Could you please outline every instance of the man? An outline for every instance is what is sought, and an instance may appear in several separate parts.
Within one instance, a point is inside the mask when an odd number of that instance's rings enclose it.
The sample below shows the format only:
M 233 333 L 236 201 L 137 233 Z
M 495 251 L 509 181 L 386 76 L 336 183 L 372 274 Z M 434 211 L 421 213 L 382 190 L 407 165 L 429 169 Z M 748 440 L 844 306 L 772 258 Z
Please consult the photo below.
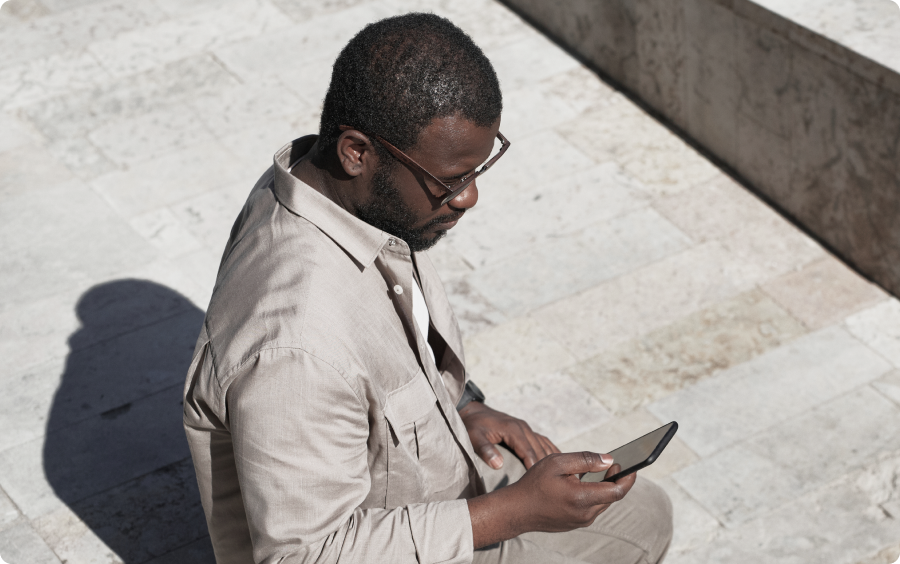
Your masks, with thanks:
M 435 271 L 425 254 L 478 200 L 476 177 L 496 162 L 495 138 L 503 151 L 510 145 L 499 132 L 502 103 L 498 80 L 489 62 L 471 39 L 447 20 L 428 14 L 410 14 L 373 23 L 352 39 L 336 60 L 318 135 L 301 138 L 281 149 L 251 193 L 232 230 L 185 387 L 184 420 L 218 564 L 326 562 L 629 562 L 659 562 L 671 537 L 671 508 L 660 489 L 631 475 L 615 483 L 581 484 L 578 474 L 608 469 L 610 457 L 593 453 L 565 454 L 523 422 L 489 408 L 467 377 L 459 330 Z

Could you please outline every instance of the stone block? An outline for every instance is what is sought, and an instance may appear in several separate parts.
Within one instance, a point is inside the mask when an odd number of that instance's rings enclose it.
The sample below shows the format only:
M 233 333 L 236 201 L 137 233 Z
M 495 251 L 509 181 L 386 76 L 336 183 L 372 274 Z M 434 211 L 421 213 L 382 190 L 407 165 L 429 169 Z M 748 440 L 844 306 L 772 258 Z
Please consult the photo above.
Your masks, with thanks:
M 367 24 L 393 14 L 393 7 L 377 2 L 366 2 L 351 8 L 322 15 L 299 24 L 291 25 L 289 19 L 280 16 L 287 27 L 228 45 L 223 42 L 213 49 L 214 54 L 232 71 L 246 81 L 264 75 L 281 75 L 285 73 L 283 53 L 301 53 L 305 63 L 318 60 L 332 63 L 340 51 L 353 35 Z
M 142 162 L 126 170 L 113 172 L 97 178 L 91 182 L 91 186 L 106 198 L 120 214 L 128 218 L 165 206 L 177 203 L 211 190 L 235 183 L 235 179 L 247 174 L 245 168 L 219 142 L 208 142 Z M 254 171 L 254 180 L 260 174 Z M 248 184 L 248 193 L 253 184 Z
M 108 74 L 93 57 L 82 51 L 55 54 L 6 67 L 0 69 L 0 98 L 4 110 L 12 110 L 78 89 L 95 87 L 108 78 Z
M 534 246 L 525 254 L 510 257 L 478 270 L 470 278 L 471 283 L 493 304 L 508 316 L 516 316 L 587 289 L 608 280 L 681 251 L 689 245 L 687 238 L 654 211 L 645 209 L 613 219 L 605 223 L 590 226 L 570 236 Z
M 103 1 L 79 6 L 69 2 L 65 11 L 51 14 L 5 30 L 0 39 L 0 51 L 8 54 L 0 64 L 4 66 L 56 53 L 80 50 L 92 42 L 109 39 L 127 31 L 157 23 L 165 17 L 165 13 L 152 3 L 138 3 L 114 1 Z
M 0 531 L 0 557 L 11 564 L 25 563 L 32 564 L 61 564 L 59 559 L 27 522 L 23 521 L 7 529 Z
M 734 19 L 733 60 L 735 74 L 732 78 L 739 89 L 737 101 L 739 115 L 759 124 L 761 129 L 786 140 L 790 134 L 791 91 L 793 46 L 786 36 L 776 32 L 756 20 L 737 15 Z M 747 138 L 745 143 L 738 142 L 739 152 L 754 149 L 774 157 L 786 157 L 786 153 L 781 153 L 765 143 L 765 138 Z M 752 168 L 742 167 L 742 172 L 749 173 L 754 172 Z M 738 163 L 742 162 L 738 153 Z
M 667 557 L 666 563 L 671 559 L 712 544 L 722 529 L 722 525 L 701 505 L 688 494 L 671 478 L 667 477 L 656 481 L 667 493 L 672 502 L 673 508 L 674 533 Z
M 209 55 L 202 54 L 177 61 L 134 76 L 107 81 L 97 87 L 74 90 L 22 108 L 21 114 L 30 121 L 50 140 L 81 139 L 95 129 L 111 122 L 132 118 L 168 108 L 195 97 L 225 89 L 238 82 L 221 64 Z
M 747 117 L 743 112 L 736 115 L 736 155 L 733 165 L 752 186 L 768 193 L 782 193 L 789 190 L 791 174 L 790 149 L 790 137 L 783 137 L 771 131 L 762 125 L 753 117 Z
M 690 31 L 690 3 L 655 2 L 639 0 L 631 8 L 634 14 L 634 31 L 638 76 L 637 84 L 627 84 L 651 106 L 683 128 L 688 122 L 690 109 L 688 105 L 690 99 L 689 84 L 685 77 L 693 62 L 690 56 L 691 42 L 698 37 Z M 628 44 L 619 53 L 619 57 L 629 57 Z
M 10 528 L 21 516 L 20 512 L 6 494 L 0 489 L 0 531 Z
M 102 300 L 114 300 L 117 294 L 130 290 L 145 301 L 139 305 L 146 307 L 155 305 L 161 310 L 171 305 L 165 301 L 188 302 L 184 298 L 161 286 L 139 281 L 121 281 L 96 288 L 79 303 L 79 313 L 84 328 L 72 334 L 68 341 L 71 348 L 63 366 L 60 361 L 51 361 L 26 371 L 3 376 L 2 383 L 11 394 L 0 399 L 0 423 L 6 431 L 0 438 L 0 449 L 4 449 L 106 412 L 182 382 L 203 320 L 203 312 L 190 305 L 182 312 L 131 332 L 125 332 L 131 323 L 119 325 L 118 330 L 126 333 L 84 348 L 82 341 L 94 340 L 98 324 L 131 309 L 132 304 L 126 303 L 91 311 L 91 306 Z
M 96 146 L 118 164 L 126 169 L 140 163 L 174 152 L 179 152 L 202 143 L 211 141 L 215 138 L 190 108 L 182 106 L 174 106 L 163 110 L 112 122 L 98 127 L 92 131 L 88 137 Z
M 561 99 L 544 93 L 530 85 L 526 87 L 513 90 L 503 90 L 503 117 L 501 130 L 508 139 L 521 139 L 531 134 L 540 135 L 543 130 L 548 129 L 570 120 L 577 115 L 577 111 Z
M 503 205 L 476 206 L 468 212 L 457 228 L 449 233 L 448 242 L 472 265 L 477 268 L 493 265 L 502 260 L 529 254 L 537 245 L 556 244 L 563 240 L 570 240 L 585 230 L 646 207 L 648 199 L 642 185 L 623 172 L 615 163 L 605 163 L 543 183 L 524 186 Z
M 478 179 L 479 199 L 476 209 L 505 206 L 519 198 L 519 194 L 525 191 L 530 191 L 535 195 L 561 176 L 559 171 L 566 171 L 566 177 L 572 172 L 581 171 L 591 168 L 596 164 L 592 157 L 567 141 L 554 131 L 549 131 L 519 140 L 510 139 L 512 145 L 508 151 L 489 172 Z M 604 159 L 599 162 L 605 162 L 611 159 Z
M 178 384 L 155 394 L 121 405 L 78 423 L 65 426 L 42 437 L 0 452 L 0 486 L 28 518 L 33 520 L 67 505 L 71 506 L 94 495 L 189 457 L 182 422 L 181 394 L 183 386 Z M 52 411 L 49 425 L 55 424 Z
M 545 435 L 556 444 L 561 444 L 586 430 L 598 427 L 610 417 L 609 412 L 577 383 L 567 376 L 559 374 L 545 374 L 529 382 L 493 395 L 485 402 L 491 407 L 524 420 L 538 433 Z
M 886 397 L 891 400 L 900 405 L 900 370 L 895 370 L 877 380 L 872 382 L 872 386 Z
M 502 90 L 509 91 L 525 87 L 531 84 L 554 75 L 577 67 L 579 63 L 546 38 L 536 33 L 526 38 L 486 52 L 498 76 Z
M 42 137 L 33 127 L 19 119 L 14 115 L 8 112 L 4 112 L 0 111 L 0 153 L 12 150 L 27 145 L 38 145 L 42 142 Z
M 852 334 L 875 350 L 895 365 L 900 367 L 900 302 L 894 297 L 875 306 L 848 317 L 844 324 Z
M 0 197 L 7 201 L 26 192 L 31 185 L 55 185 L 65 183 L 71 179 L 65 168 L 59 163 L 52 160 L 44 149 L 38 145 L 32 144 L 27 144 L 0 154 Z
M 574 358 L 565 347 L 546 334 L 535 321 L 527 317 L 520 317 L 483 331 L 467 338 L 465 344 L 467 370 L 490 398 L 494 394 L 509 389 L 536 378 L 562 369 L 573 362 Z
M 235 184 L 212 190 L 188 199 L 171 206 L 172 216 L 194 237 L 220 256 L 228 240 L 232 226 L 240 213 L 253 185 L 245 184 Z
M 805 564 L 811 562 L 831 562 L 854 563 L 896 544 L 897 520 L 880 509 L 886 491 L 896 495 L 896 481 L 892 488 L 884 482 L 897 474 L 898 463 L 896 454 L 878 461 L 869 468 L 846 473 L 842 477 L 798 498 L 795 502 L 781 506 L 760 517 L 723 532 L 716 542 L 691 553 L 691 562 L 757 562 L 763 559 L 791 564 Z M 770 485 L 773 480 L 767 480 L 765 486 Z
M 653 206 L 696 241 L 720 240 L 733 255 L 737 275 L 746 280 L 758 283 L 768 280 L 824 256 L 822 249 L 812 240 L 731 179 L 720 174 L 716 178 L 693 189 L 655 202 Z
M 63 558 L 70 562 L 88 561 L 104 548 L 125 562 L 145 562 L 157 557 L 162 557 L 199 541 L 209 543 L 205 517 L 201 506 L 192 462 L 188 459 L 170 465 L 60 509 L 37 520 L 35 525 L 53 549 Z M 180 552 L 185 556 L 193 554 L 203 555 L 202 546 Z
M 564 452 L 590 451 L 600 453 L 608 453 L 660 427 L 664 424 L 642 408 L 627 414 L 610 418 L 597 428 L 588 430 L 558 446 Z M 676 471 L 695 463 L 699 459 L 676 435 L 656 462 L 645 469 L 639 471 L 640 475 L 655 480 L 663 479 Z
M 805 333 L 805 328 L 761 291 L 754 290 L 684 317 L 669 325 L 608 349 L 600 354 L 566 370 L 568 374 L 587 388 L 609 409 L 616 414 L 626 413 L 688 387 L 723 370 L 747 361 L 769 350 L 776 348 Z
M 458 321 L 463 337 L 470 337 L 506 321 L 507 317 L 479 292 L 470 282 L 469 276 L 443 281 L 445 290 L 452 309 Z
M 867 281 L 838 260 L 829 256 L 806 265 L 798 271 L 789 273 L 765 284 L 762 289 L 810 329 L 817 329 L 840 322 L 849 315 L 885 300 L 889 297 L 882 289 Z
M 0 13 L 0 25 L 18 25 L 39 18 L 46 16 L 49 12 L 43 4 L 39 4 L 36 0 L 12 0 L 5 3 L 4 8 Z
M 190 104 L 205 126 L 217 137 L 222 137 L 252 129 L 261 125 L 282 121 L 286 122 L 291 117 L 312 111 L 312 105 L 296 95 L 290 90 L 276 77 L 267 77 L 195 98 Z M 284 139 L 283 144 L 291 139 Z
M 215 557 L 209 537 L 205 537 L 152 560 L 146 564 L 181 564 L 185 562 L 190 562 L 196 564 L 215 564 Z
M 802 337 L 744 363 L 731 368 L 651 404 L 647 409 L 661 420 L 678 420 L 680 427 L 679 435 L 694 451 L 706 457 L 742 441 L 747 437 L 790 419 L 822 403 L 878 378 L 891 368 L 887 362 L 839 328 L 828 328 Z
M 554 338 L 566 344 L 579 360 L 585 360 L 612 346 L 671 323 L 684 316 L 736 295 L 750 287 L 747 283 L 733 275 L 733 269 L 729 266 L 730 254 L 718 243 L 708 243 L 688 250 L 608 281 L 576 295 L 570 295 L 531 314 Z
M 692 137 L 706 147 L 713 149 L 717 155 L 733 166 L 736 161 L 736 119 L 739 102 L 740 86 L 735 70 L 737 54 L 735 47 L 736 26 L 734 14 L 730 7 L 711 0 L 691 0 L 685 4 L 685 28 L 684 32 L 685 50 L 686 111 L 688 128 Z
M 227 8 L 220 5 L 216 9 L 165 20 L 155 25 L 139 28 L 111 39 L 91 43 L 88 50 L 112 76 L 119 77 L 132 75 L 222 46 L 257 37 L 287 27 L 290 23 L 279 10 L 263 0 L 229 0 Z
M 166 318 L 196 309 L 194 305 L 199 288 L 191 279 L 169 263 L 156 261 L 131 270 L 118 272 L 115 279 L 96 283 L 92 281 L 72 285 L 64 291 L 31 301 L 13 304 L 0 312 L 0 352 L 12 368 L 4 375 L 12 377 L 44 365 L 55 359 L 63 359 L 73 348 L 81 349 L 155 323 Z M 70 344 L 69 339 L 77 332 L 78 340 Z
M 133 217 L 129 222 L 133 229 L 146 239 L 164 255 L 173 258 L 198 250 L 202 246 L 199 240 L 193 237 L 185 226 L 169 208 L 161 208 Z
M 615 98 L 615 90 L 599 78 L 597 74 L 585 67 L 581 66 L 549 77 L 539 82 L 538 87 L 546 96 L 563 101 L 571 107 L 579 114 L 599 106 L 605 106 Z
M 28 183 L 16 186 L 16 193 L 5 196 L 0 216 L 0 240 L 4 241 L 5 251 L 0 259 L 0 270 L 6 274 L 0 280 L 0 309 L 42 298 L 64 291 L 74 286 L 83 287 L 126 269 L 149 263 L 156 257 L 156 251 L 119 218 L 99 196 L 82 183 L 75 181 L 59 184 L 42 185 L 40 190 L 31 190 L 32 184 L 29 178 Z
M 675 474 L 674 479 L 688 492 L 716 514 L 726 525 L 733 526 L 773 510 L 845 474 L 865 467 L 876 461 L 879 455 L 896 447 L 900 438 L 900 409 L 869 388 L 864 387 L 814 409 L 790 421 L 786 421 Z M 763 488 L 749 488 L 745 486 L 753 481 L 754 476 L 778 476 Z M 839 450 L 827 445 L 843 445 Z
M 900 95 L 870 82 L 818 55 L 797 49 L 794 54 L 792 93 L 794 99 L 791 124 L 791 184 L 788 191 L 778 193 L 768 192 L 783 208 L 823 239 L 840 255 L 846 257 L 862 271 L 891 292 L 900 288 L 900 250 L 893 242 L 900 240 L 900 223 L 894 220 L 900 213 L 900 199 L 896 198 L 900 184 L 895 134 L 900 128 Z

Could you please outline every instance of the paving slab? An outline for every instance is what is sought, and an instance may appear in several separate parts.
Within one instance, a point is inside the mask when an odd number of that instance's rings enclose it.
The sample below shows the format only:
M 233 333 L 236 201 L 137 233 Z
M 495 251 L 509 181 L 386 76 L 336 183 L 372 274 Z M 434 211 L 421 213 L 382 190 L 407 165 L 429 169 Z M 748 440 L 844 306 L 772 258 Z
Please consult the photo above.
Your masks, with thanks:
M 580 385 L 569 377 L 562 374 L 547 374 L 531 381 L 495 394 L 486 403 L 493 408 L 528 421 L 535 431 L 546 436 L 556 443 L 562 443 L 587 430 L 598 427 L 610 417 L 609 412 Z
M 813 490 L 844 475 L 877 462 L 879 455 L 900 445 L 900 411 L 895 404 L 881 397 L 869 387 L 863 387 L 795 418 L 776 425 L 675 474 L 673 479 L 725 524 L 732 527 L 783 505 L 802 494 Z M 770 477 L 764 487 L 741 487 L 761 477 Z M 848 420 L 846 413 L 855 413 L 854 417 Z
M 719 302 L 713 306 L 686 316 L 667 326 L 608 349 L 598 355 L 569 368 L 565 371 L 592 392 L 607 408 L 617 414 L 626 413 L 665 397 L 715 374 L 780 346 L 805 333 L 806 329 L 795 319 L 759 290 L 753 290 L 729 300 Z
M 790 419 L 888 373 L 892 366 L 870 349 L 860 344 L 841 328 L 828 328 L 796 339 L 781 347 L 701 381 L 689 388 L 677 392 L 649 405 L 648 410 L 662 420 L 677 420 L 680 424 L 679 435 L 690 447 L 703 456 L 708 456 L 739 442 L 748 436 Z
M 60 560 L 28 523 L 22 521 L 16 525 L 7 529 L 0 531 L 0 557 L 12 564 L 24 563 L 33 564 L 61 564 Z

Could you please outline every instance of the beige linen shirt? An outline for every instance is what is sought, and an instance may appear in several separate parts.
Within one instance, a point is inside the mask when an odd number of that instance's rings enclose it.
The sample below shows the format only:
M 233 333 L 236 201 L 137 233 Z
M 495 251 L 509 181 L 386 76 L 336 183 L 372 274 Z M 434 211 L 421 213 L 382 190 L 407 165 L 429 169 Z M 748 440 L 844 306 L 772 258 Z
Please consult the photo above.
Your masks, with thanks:
M 411 254 L 407 244 L 363 222 L 290 174 L 288 165 L 308 151 L 316 137 L 298 139 L 275 153 L 274 164 L 259 180 L 232 229 L 184 390 L 184 423 L 218 564 L 327 562 L 442 563 L 471 562 L 474 552 L 466 498 L 483 493 L 485 486 L 474 465 L 475 454 L 455 406 L 465 384 L 466 374 L 459 330 L 436 271 L 424 253 Z M 414 259 L 433 328 L 447 345 L 434 364 L 427 352 L 427 337 L 419 332 L 411 314 Z

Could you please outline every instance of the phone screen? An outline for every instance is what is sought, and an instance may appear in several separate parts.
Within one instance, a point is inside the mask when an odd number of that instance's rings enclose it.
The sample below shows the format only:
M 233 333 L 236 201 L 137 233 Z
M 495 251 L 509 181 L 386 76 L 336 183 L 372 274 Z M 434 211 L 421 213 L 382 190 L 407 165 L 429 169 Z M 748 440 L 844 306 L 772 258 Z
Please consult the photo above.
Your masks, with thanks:
M 616 470 L 615 474 L 606 479 L 607 471 L 592 473 L 586 473 L 582 478 L 582 482 L 589 482 L 612 481 L 652 464 L 663 450 L 677 430 L 677 422 L 672 422 L 608 453 L 613 457 L 613 470 L 617 464 L 621 468 Z

